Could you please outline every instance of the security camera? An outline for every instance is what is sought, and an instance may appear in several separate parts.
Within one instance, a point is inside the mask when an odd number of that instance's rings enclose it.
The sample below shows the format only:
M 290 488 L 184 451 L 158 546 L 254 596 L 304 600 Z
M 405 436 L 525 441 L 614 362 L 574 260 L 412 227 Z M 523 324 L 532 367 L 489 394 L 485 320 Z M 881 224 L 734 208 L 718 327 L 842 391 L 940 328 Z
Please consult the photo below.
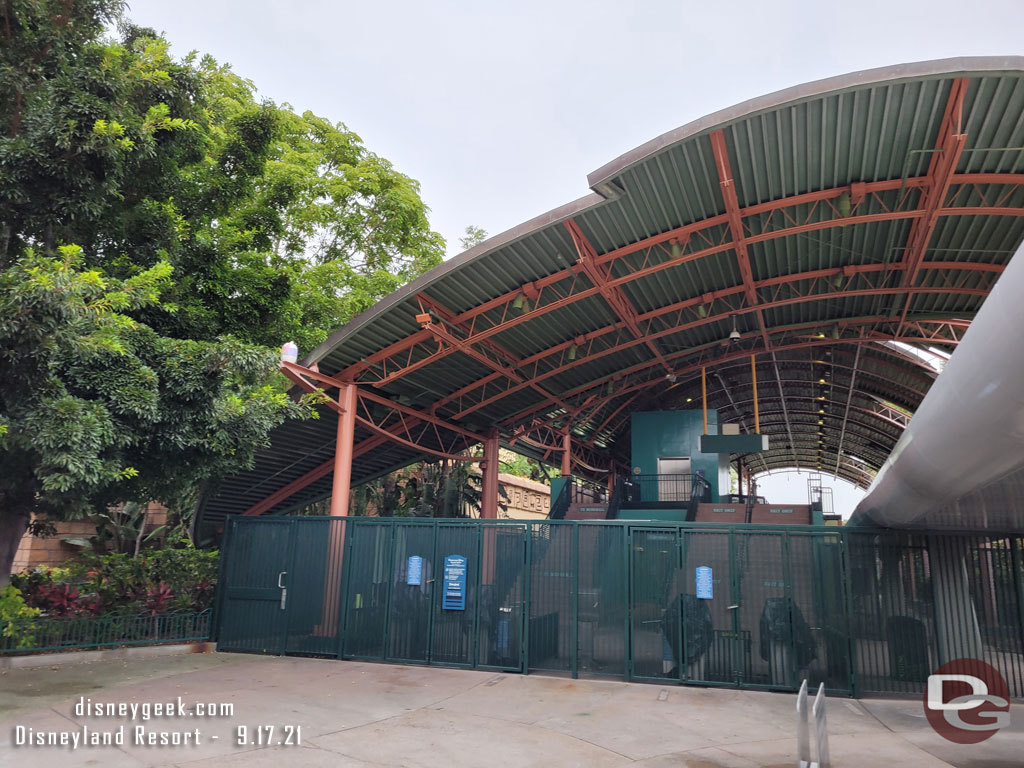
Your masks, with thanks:
M 732 324 L 732 328 L 728 338 L 729 338 L 730 343 L 734 344 L 738 343 L 741 339 L 741 335 L 737 328 L 735 315 L 731 316 Z

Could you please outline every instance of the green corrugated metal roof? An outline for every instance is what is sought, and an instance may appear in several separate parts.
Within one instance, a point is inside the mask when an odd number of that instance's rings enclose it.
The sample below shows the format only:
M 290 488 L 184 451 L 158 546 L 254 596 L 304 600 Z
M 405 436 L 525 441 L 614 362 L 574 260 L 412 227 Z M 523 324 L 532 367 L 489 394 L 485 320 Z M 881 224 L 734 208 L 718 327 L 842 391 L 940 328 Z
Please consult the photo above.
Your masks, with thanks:
M 968 136 L 955 173 L 1000 175 L 951 186 L 945 208 L 985 208 L 967 215 L 940 215 L 923 259 L 952 265 L 919 273 L 907 321 L 971 319 L 999 272 L 954 270 L 955 263 L 1004 265 L 1024 237 L 1024 183 L 1024 119 L 1024 58 L 1009 57 L 928 62 L 846 75 L 772 94 L 698 120 L 628 153 L 588 176 L 595 193 L 534 219 L 445 263 L 344 326 L 307 358 L 327 374 L 338 373 L 419 332 L 420 294 L 459 316 L 536 281 L 552 280 L 540 302 L 592 288 L 564 222 L 573 220 L 599 256 L 631 248 L 607 266 L 655 347 L 680 375 L 672 385 L 647 344 L 635 340 L 610 303 L 596 290 L 554 310 L 533 310 L 524 321 L 504 327 L 488 340 L 521 362 L 519 372 L 580 411 L 571 416 L 573 431 L 625 459 L 629 409 L 694 406 L 699 388 L 695 365 L 704 362 L 729 382 L 709 391 L 709 405 L 730 413 L 729 395 L 749 423 L 751 416 L 749 367 L 724 360 L 736 349 L 722 346 L 734 316 L 744 351 L 757 352 L 762 429 L 771 436 L 772 450 L 745 460 L 754 471 L 781 466 L 818 466 L 816 420 L 800 411 L 812 396 L 823 348 L 783 351 L 804 339 L 841 328 L 841 338 L 828 346 L 836 362 L 829 396 L 844 413 L 826 415 L 821 460 L 824 470 L 838 469 L 838 474 L 864 486 L 895 443 L 901 428 L 869 412 L 887 401 L 913 412 L 930 383 L 920 366 L 881 344 L 864 343 L 855 377 L 853 335 L 890 330 L 863 318 L 900 317 L 907 296 L 898 290 L 907 242 L 925 191 L 917 179 L 927 174 L 954 80 L 968 78 L 961 129 Z M 329 459 L 333 449 L 333 418 L 279 427 L 253 470 L 228 478 L 205 498 L 203 508 L 209 521 L 246 508 Z M 776 353 L 779 374 L 763 347 L 755 308 L 741 305 L 743 278 L 732 237 L 710 136 L 720 130 L 724 139 L 740 209 L 862 183 L 892 182 L 860 202 L 856 215 L 875 214 L 877 219 L 814 228 L 837 219 L 837 199 L 799 201 L 780 210 L 741 212 L 753 281 L 783 279 L 756 292 Z M 356 378 L 375 391 L 425 408 L 491 375 L 487 397 L 511 383 L 465 353 L 454 351 L 387 384 L 375 387 L 372 367 Z M 534 388 L 523 386 L 472 411 L 453 401 L 439 407 L 436 414 L 475 429 L 498 424 L 505 438 L 537 415 L 564 427 L 565 413 Z M 418 458 L 413 450 L 391 444 L 357 457 L 352 476 L 356 483 Z M 667 241 L 644 247 L 645 241 L 688 226 L 693 230 L 677 264 L 643 276 L 633 276 L 674 257 Z M 275 509 L 280 511 L 329 494 L 329 474 Z M 507 301 L 473 319 L 472 332 L 513 319 Z M 665 313 L 662 309 L 724 291 L 706 305 L 707 321 L 692 306 Z M 576 360 L 566 367 L 565 347 L 580 335 L 587 338 Z M 637 390 L 640 397 L 601 431 L 599 427 Z M 412 347 L 407 363 L 436 351 L 437 343 Z M 600 403 L 610 378 L 621 395 Z M 823 276 L 808 273 L 844 269 L 868 272 Z M 903 218 L 884 218 L 891 210 L 907 213 Z M 796 232 L 764 236 L 802 225 Z

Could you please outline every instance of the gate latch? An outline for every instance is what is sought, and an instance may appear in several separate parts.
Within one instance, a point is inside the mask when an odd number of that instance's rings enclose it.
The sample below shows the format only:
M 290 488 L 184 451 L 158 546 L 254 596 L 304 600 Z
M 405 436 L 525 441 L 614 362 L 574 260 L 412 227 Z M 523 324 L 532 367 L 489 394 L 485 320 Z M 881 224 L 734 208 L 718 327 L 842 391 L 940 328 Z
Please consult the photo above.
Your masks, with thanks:
M 287 589 L 282 582 L 284 576 L 288 573 L 285 571 L 279 573 L 277 582 L 277 586 L 281 589 L 280 609 L 284 610 L 286 606 L 287 593 Z

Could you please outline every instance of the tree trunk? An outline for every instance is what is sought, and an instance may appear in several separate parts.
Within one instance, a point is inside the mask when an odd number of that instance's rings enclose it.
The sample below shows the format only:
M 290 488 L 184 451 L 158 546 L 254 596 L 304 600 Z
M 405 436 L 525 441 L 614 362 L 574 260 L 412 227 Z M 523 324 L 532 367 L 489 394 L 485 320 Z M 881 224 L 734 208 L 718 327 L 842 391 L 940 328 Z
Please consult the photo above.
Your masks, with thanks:
M 12 567 L 19 544 L 28 527 L 30 520 L 30 511 L 26 508 L 16 508 L 0 513 L 0 590 L 8 585 Z

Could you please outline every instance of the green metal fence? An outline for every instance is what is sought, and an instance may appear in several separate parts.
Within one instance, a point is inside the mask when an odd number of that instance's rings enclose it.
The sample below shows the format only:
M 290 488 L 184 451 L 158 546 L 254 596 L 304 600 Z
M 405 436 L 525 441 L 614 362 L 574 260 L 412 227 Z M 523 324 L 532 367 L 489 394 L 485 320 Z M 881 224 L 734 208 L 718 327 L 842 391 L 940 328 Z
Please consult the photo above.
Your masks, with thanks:
M 803 678 L 834 693 L 856 695 L 880 692 L 922 693 L 928 673 L 946 661 L 962 656 L 981 658 L 1001 671 L 1015 697 L 1024 696 L 1024 569 L 1020 537 L 885 532 L 802 526 L 723 526 L 711 524 L 608 521 L 421 520 L 405 518 L 265 518 L 230 518 L 223 550 L 218 639 L 220 650 L 299 654 L 527 672 L 536 670 L 652 682 L 795 690 Z M 464 585 L 456 589 L 445 576 L 449 557 L 464 569 Z
M 15 636 L 7 636 L 4 632 L 4 624 L 0 621 L 0 653 L 6 654 L 66 650 L 95 649 L 108 647 L 170 643 L 202 642 L 210 639 L 211 621 L 211 610 L 198 612 L 190 611 L 151 614 L 138 614 L 74 617 L 51 617 L 34 619 Z

